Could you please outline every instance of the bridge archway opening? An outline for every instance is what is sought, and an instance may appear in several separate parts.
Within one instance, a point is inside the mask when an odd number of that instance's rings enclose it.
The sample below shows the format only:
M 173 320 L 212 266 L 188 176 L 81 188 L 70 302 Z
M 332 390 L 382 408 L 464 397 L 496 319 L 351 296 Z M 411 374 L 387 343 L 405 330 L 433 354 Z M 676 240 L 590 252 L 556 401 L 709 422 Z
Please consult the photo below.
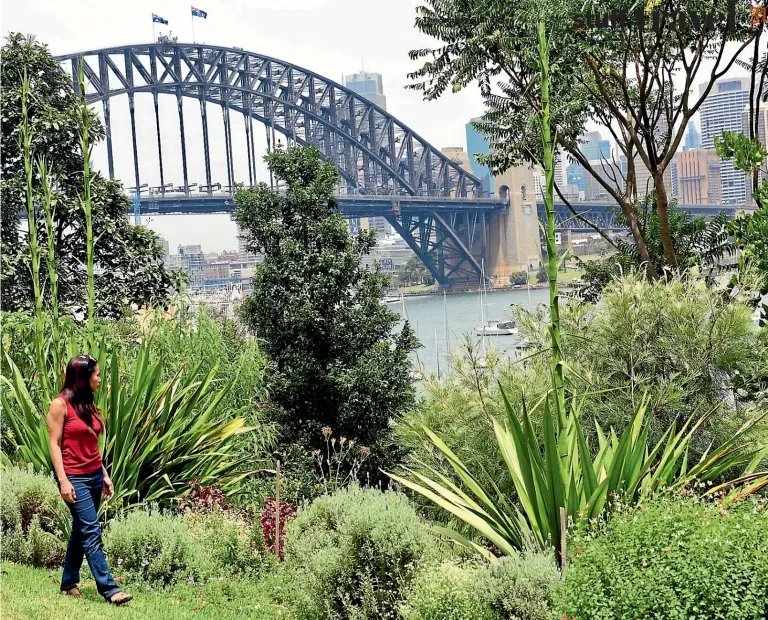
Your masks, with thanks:
M 504 202 L 508 202 L 510 198 L 510 191 L 508 186 L 506 185 L 501 185 L 498 190 L 499 194 L 499 198 Z

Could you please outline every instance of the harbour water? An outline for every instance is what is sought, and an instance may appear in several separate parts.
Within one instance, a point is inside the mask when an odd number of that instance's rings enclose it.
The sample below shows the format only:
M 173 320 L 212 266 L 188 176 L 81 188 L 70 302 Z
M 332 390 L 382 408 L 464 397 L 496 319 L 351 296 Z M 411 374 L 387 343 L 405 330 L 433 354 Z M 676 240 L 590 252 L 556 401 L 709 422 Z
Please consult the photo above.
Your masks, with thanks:
M 469 333 L 475 343 L 481 338 L 475 334 L 475 327 L 481 325 L 481 310 L 480 295 L 476 292 L 445 295 L 432 295 L 404 297 L 404 306 L 399 302 L 389 304 L 390 309 L 397 312 L 409 321 L 423 347 L 411 355 L 414 363 L 423 367 L 425 374 L 435 374 L 438 369 L 438 358 L 441 373 L 447 369 L 446 355 L 456 352 L 458 343 L 464 340 L 464 334 Z M 509 319 L 512 304 L 527 307 L 535 307 L 539 304 L 548 302 L 548 289 L 522 289 L 488 292 L 483 299 L 483 314 L 485 321 Z M 500 336 L 486 336 L 486 346 L 492 345 L 506 356 L 514 357 L 519 336 L 515 335 Z M 446 318 L 448 327 L 446 334 Z

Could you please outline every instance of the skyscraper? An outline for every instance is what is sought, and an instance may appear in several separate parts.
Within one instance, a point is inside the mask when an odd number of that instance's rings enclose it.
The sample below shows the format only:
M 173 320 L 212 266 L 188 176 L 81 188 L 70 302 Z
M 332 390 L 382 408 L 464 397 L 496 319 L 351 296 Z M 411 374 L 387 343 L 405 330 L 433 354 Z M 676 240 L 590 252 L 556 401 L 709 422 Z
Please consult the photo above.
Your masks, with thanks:
M 731 131 L 741 133 L 743 129 L 743 109 L 749 102 L 750 82 L 749 78 L 724 78 L 717 81 L 700 108 L 701 128 L 701 146 L 706 149 L 714 148 L 714 138 L 721 135 L 723 131 Z M 721 161 L 720 166 L 723 204 L 746 204 L 746 175 L 741 171 L 735 169 L 732 161 Z M 699 91 L 703 94 L 706 85 L 702 84 Z
M 382 75 L 379 73 L 360 72 L 344 76 L 344 85 L 352 91 L 361 95 L 373 103 L 386 110 L 386 98 L 383 91 Z
M 384 94 L 382 77 L 380 73 L 360 72 L 344 76 L 344 86 L 367 99 L 386 111 L 386 98 Z M 371 217 L 369 218 L 357 218 L 350 222 L 351 230 L 354 235 L 358 229 L 376 229 L 379 241 L 392 232 L 392 227 L 384 217 Z
M 477 155 L 487 154 L 490 153 L 490 145 L 488 139 L 482 133 L 477 130 L 468 122 L 466 128 L 467 153 L 468 153 L 472 173 L 481 180 L 483 189 L 483 196 L 492 196 L 494 193 L 494 181 L 489 168 L 485 165 L 479 163 L 476 159 Z M 474 121 L 480 119 L 471 119 Z
M 696 148 L 701 148 L 701 134 L 697 129 L 693 121 L 691 119 L 689 122 L 684 144 L 683 151 L 687 151 Z
M 598 131 L 584 133 L 582 137 L 584 141 L 581 145 L 581 150 L 588 161 L 606 159 L 610 163 L 611 151 L 610 141 L 602 139 L 602 134 Z

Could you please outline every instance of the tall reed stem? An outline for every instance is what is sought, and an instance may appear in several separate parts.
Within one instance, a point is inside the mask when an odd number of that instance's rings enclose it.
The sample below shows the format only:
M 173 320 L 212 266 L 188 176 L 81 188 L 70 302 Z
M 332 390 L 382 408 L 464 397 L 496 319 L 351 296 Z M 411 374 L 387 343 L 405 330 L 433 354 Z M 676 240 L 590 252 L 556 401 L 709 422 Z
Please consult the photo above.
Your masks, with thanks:
M 86 101 L 83 59 L 81 57 L 79 68 L 80 123 L 81 137 L 81 149 L 83 156 L 83 173 L 84 195 L 82 204 L 85 215 L 86 229 L 87 267 L 88 301 L 88 343 L 92 348 L 95 344 L 94 338 L 95 330 L 95 297 L 94 274 L 94 241 L 92 221 L 91 180 L 89 132 L 92 121 Z
M 538 24 L 538 45 L 540 68 L 542 109 L 541 110 L 541 128 L 546 186 L 544 198 L 546 213 L 546 244 L 548 257 L 548 273 L 550 300 L 550 323 L 548 327 L 552 344 L 552 368 L 556 407 L 560 428 L 565 428 L 565 403 L 562 342 L 560 326 L 558 283 L 558 263 L 555 236 L 553 147 L 550 129 L 548 45 L 545 22 L 541 17 Z
M 34 203 L 32 158 L 31 147 L 31 134 L 29 122 L 28 101 L 30 92 L 29 83 L 29 77 L 25 66 L 22 82 L 21 97 L 21 110 L 22 114 L 21 131 L 21 147 L 24 163 L 26 182 L 26 200 L 33 294 L 34 298 L 35 332 L 35 346 L 36 368 L 43 388 L 47 391 L 50 387 L 46 370 L 43 336 L 42 293 L 40 285 L 40 252 L 38 242 L 37 223 Z
M 41 159 L 37 163 L 38 174 L 41 181 L 43 199 L 42 203 L 45 213 L 45 221 L 47 240 L 47 256 L 51 303 L 52 335 L 51 349 L 54 357 L 54 376 L 56 379 L 61 371 L 59 353 L 60 334 L 59 329 L 58 282 L 58 275 L 56 269 L 54 234 L 54 226 L 53 222 L 55 208 L 52 187 L 52 180 L 45 160 Z

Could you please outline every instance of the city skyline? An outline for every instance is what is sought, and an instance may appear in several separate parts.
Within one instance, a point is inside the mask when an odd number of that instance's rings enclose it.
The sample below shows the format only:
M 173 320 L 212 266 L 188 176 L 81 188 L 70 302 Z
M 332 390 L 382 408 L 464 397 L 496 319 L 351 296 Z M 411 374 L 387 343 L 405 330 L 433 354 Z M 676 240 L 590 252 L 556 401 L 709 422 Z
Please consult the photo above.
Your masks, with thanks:
M 373 29 L 358 28 L 355 16 L 360 10 L 359 4 L 348 0 L 288 0 L 278 5 L 261 0 L 254 2 L 233 0 L 206 7 L 209 17 L 196 23 L 196 42 L 238 47 L 293 62 L 342 83 L 345 74 L 354 73 L 364 57 L 365 70 L 382 74 L 388 110 L 439 149 L 452 145 L 462 145 L 466 148 L 466 123 L 483 112 L 483 103 L 476 85 L 436 101 L 424 102 L 419 92 L 404 89 L 409 82 L 407 74 L 419 66 L 407 57 L 410 50 L 430 45 L 432 41 L 413 27 L 416 2 L 388 4 L 369 2 L 386 6 Z M 189 41 L 193 38 L 188 3 L 172 0 L 161 3 L 142 0 L 129 4 L 113 0 L 76 2 L 72 0 L 42 0 L 34 3 L 5 4 L 1 10 L 5 30 L 33 34 L 58 54 L 151 41 L 154 34 L 170 34 Z M 236 227 L 227 216 L 186 216 L 169 218 L 153 217 L 150 227 L 168 239 L 172 247 L 187 243 L 200 243 L 206 251 L 218 251 L 236 247 Z M 124 150 L 116 154 L 116 176 L 130 187 L 132 175 L 131 154 Z M 154 130 L 150 123 L 139 125 L 141 149 L 151 148 Z M 201 161 L 190 162 L 190 180 L 198 181 L 203 178 Z M 130 131 L 127 114 L 120 113 L 113 122 L 124 134 Z M 161 114 L 174 114 L 175 102 L 169 97 L 161 97 Z M 96 148 L 94 162 L 99 169 L 106 169 L 103 144 Z M 137 114 L 146 114 L 152 107 L 151 97 L 145 101 L 137 99 Z M 190 140 L 200 135 L 199 119 L 188 127 Z M 169 25 L 152 24 L 151 13 L 162 15 Z M 257 163 L 257 181 L 266 179 L 264 164 Z M 257 146 L 264 148 L 264 130 L 257 132 Z M 585 130 L 593 131 L 601 127 L 591 122 Z M 276 27 L 288 21 L 292 24 L 290 29 Z M 215 165 L 223 167 L 223 161 L 213 161 Z M 120 110 L 117 100 L 112 110 Z M 705 62 L 702 75 L 709 70 Z

